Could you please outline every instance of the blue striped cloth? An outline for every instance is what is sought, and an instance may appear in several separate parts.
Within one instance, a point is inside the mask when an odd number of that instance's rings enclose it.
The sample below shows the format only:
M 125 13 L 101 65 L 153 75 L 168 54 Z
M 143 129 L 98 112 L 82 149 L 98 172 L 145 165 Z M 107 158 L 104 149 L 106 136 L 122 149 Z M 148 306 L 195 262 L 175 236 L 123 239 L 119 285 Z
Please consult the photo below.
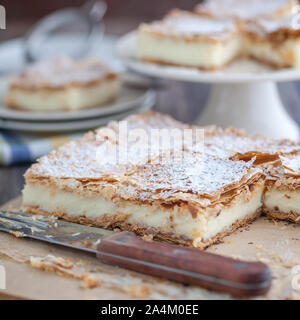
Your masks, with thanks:
M 4 130 L 0 130 L 0 165 L 8 165 L 35 161 L 39 157 L 48 153 L 53 149 L 58 147 L 63 144 L 72 139 L 78 138 L 82 133 L 78 133 L 66 135 L 53 135 L 53 136 L 37 134 L 38 135 L 30 134 L 19 134 L 15 132 Z

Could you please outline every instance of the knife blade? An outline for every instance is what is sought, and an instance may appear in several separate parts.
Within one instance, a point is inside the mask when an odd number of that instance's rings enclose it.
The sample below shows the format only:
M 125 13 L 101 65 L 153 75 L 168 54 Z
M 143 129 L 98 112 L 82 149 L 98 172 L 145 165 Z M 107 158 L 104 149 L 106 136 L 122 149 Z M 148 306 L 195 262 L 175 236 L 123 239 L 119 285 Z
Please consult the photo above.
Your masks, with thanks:
M 204 288 L 233 295 L 239 297 L 262 295 L 268 291 L 271 285 L 271 273 L 268 266 L 260 262 L 246 262 L 192 248 L 188 248 L 177 245 L 165 243 L 144 241 L 131 232 L 116 232 L 100 228 L 87 226 L 58 219 L 54 217 L 48 217 L 37 215 L 31 215 L 19 212 L 0 211 L 0 231 L 11 233 L 18 237 L 25 237 L 84 251 L 94 253 L 102 262 L 139 272 L 187 284 L 200 286 Z

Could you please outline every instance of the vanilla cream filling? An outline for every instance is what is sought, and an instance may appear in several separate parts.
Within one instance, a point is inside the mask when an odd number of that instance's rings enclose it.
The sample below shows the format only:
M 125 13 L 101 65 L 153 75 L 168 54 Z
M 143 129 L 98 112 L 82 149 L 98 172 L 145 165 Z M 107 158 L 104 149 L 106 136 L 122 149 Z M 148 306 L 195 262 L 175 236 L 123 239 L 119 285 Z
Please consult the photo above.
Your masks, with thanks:
M 120 82 L 118 78 L 114 79 L 107 79 L 92 85 L 79 87 L 77 86 L 71 86 L 65 89 L 42 89 L 28 90 L 20 88 L 11 88 L 7 100 L 8 107 L 9 106 L 20 108 L 31 111 L 38 111 L 36 112 L 45 111 L 70 110 L 76 110 L 101 105 L 116 97 L 120 89 Z
M 241 34 L 239 35 L 234 35 L 225 41 L 214 41 L 204 40 L 187 41 L 180 37 L 176 38 L 168 36 L 164 36 L 142 30 L 138 31 L 137 48 L 137 57 L 140 59 L 156 60 L 162 62 L 187 66 L 209 68 L 220 68 L 224 66 L 229 62 L 240 56 L 251 56 L 257 59 L 280 66 L 287 66 L 300 68 L 300 39 L 293 39 L 287 40 L 275 48 L 273 44 L 266 39 L 259 42 L 253 41 L 249 36 Z
M 276 65 L 283 66 L 281 65 L 287 66 L 291 66 L 296 68 L 300 68 L 300 39 L 294 39 L 288 40 L 284 42 L 279 46 L 278 45 L 275 49 L 273 44 L 267 40 L 261 42 L 255 43 L 245 37 L 244 44 L 244 49 L 247 54 L 262 61 L 269 62 Z
M 225 65 L 237 55 L 239 54 L 241 45 L 240 37 L 235 36 L 225 41 L 213 41 L 209 40 L 195 41 L 188 41 L 181 38 L 173 38 L 166 36 L 161 36 L 145 31 L 140 31 L 138 35 L 137 52 L 138 59 L 151 59 L 163 62 L 181 65 L 201 67 L 221 67 Z
M 220 211 L 218 216 L 210 216 L 206 213 L 198 213 L 197 217 L 193 218 L 191 213 L 187 207 L 174 206 L 171 210 L 160 206 L 142 204 L 126 201 L 107 200 L 102 196 L 83 196 L 75 193 L 63 191 L 51 187 L 34 184 L 27 184 L 23 191 L 23 203 L 24 207 L 31 207 L 36 206 L 46 212 L 52 213 L 57 212 L 64 213 L 71 217 L 76 217 L 83 216 L 92 219 L 96 219 L 106 214 L 114 216 L 121 215 L 124 217 L 124 222 L 134 225 L 145 227 L 152 227 L 162 232 L 171 233 L 176 236 L 184 236 L 193 239 L 196 246 L 198 242 L 209 239 L 216 235 L 229 229 L 236 222 L 252 215 L 262 206 L 261 197 L 262 199 L 263 186 L 257 186 L 249 200 L 244 199 L 234 202 L 231 206 L 225 207 Z
M 289 213 L 291 212 L 300 215 L 300 200 L 299 191 L 293 191 L 285 190 L 287 191 L 279 190 L 270 190 L 265 193 L 264 198 L 264 206 L 268 209 L 274 210 L 285 213 Z

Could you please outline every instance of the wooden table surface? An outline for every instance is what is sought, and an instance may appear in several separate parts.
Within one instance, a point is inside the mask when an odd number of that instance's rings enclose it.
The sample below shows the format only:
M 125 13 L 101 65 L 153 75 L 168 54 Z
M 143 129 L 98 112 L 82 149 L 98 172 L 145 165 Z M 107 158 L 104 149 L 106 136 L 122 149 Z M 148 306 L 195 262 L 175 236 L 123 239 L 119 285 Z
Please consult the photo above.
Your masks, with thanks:
M 162 112 L 169 113 L 177 119 L 182 121 L 189 122 L 193 121 L 200 112 L 205 103 L 209 93 L 209 85 L 201 84 L 177 82 L 171 81 L 167 89 L 162 91 L 158 92 L 158 97 L 155 109 Z M 15 165 L 7 167 L 0 167 L 0 205 L 19 195 L 22 189 L 24 182 L 23 175 L 30 164 L 24 164 L 20 165 Z M 300 98 L 299 94 L 300 88 L 300 82 L 288 82 L 279 85 L 280 93 L 284 104 L 291 115 L 297 122 L 300 126 Z M 139 23 L 133 20 L 127 21 L 123 21 L 112 19 L 106 22 L 106 31 L 111 34 L 120 35 L 132 29 Z

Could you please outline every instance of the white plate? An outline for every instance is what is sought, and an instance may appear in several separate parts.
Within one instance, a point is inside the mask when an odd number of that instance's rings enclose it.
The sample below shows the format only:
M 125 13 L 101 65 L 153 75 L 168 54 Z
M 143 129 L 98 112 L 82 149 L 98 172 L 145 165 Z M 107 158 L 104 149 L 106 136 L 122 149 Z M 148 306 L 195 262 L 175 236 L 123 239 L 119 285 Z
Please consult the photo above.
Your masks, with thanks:
M 137 35 L 136 30 L 122 37 L 117 44 L 117 53 L 127 67 L 137 72 L 148 75 L 176 80 L 196 82 L 213 83 L 233 83 L 267 81 L 290 81 L 300 79 L 300 70 L 296 69 L 284 69 L 276 70 L 251 60 L 238 60 L 222 71 L 213 72 L 203 71 L 193 68 L 176 67 L 138 61 L 136 57 L 136 45 Z
M 153 91 L 149 91 L 146 95 L 142 105 L 139 106 L 128 111 L 102 117 L 95 117 L 91 119 L 80 120 L 70 121 L 41 122 L 19 121 L 0 119 L 0 129 L 7 129 L 28 132 L 67 132 L 79 130 L 91 129 L 102 126 L 106 124 L 112 120 L 120 120 L 132 114 L 142 113 L 147 111 L 151 109 L 155 103 L 155 99 L 156 95 Z
M 5 107 L 4 102 L 8 86 L 9 78 L 5 77 L 0 79 L 0 118 L 13 120 L 24 121 L 66 121 L 84 119 L 107 116 L 130 110 L 137 107 L 142 104 L 149 94 L 149 90 L 141 88 L 136 88 L 125 86 L 122 87 L 120 95 L 116 100 L 105 105 L 93 108 L 78 111 L 66 112 L 34 112 L 9 109 Z

